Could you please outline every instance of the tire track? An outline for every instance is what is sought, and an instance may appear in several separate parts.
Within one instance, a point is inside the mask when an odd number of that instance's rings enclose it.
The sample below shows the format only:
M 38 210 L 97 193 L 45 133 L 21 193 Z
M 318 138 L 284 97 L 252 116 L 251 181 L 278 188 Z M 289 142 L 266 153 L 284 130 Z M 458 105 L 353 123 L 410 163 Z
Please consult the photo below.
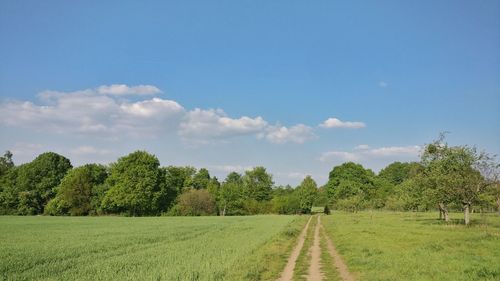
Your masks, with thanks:
M 315 227 L 313 245 L 311 246 L 310 253 L 311 258 L 310 261 L 310 265 L 307 278 L 308 281 L 318 281 L 323 280 L 323 275 L 321 269 L 321 257 L 320 238 L 321 216 L 317 214 L 317 222 Z
M 298 241 L 290 256 L 286 265 L 280 277 L 275 281 L 291 281 L 293 277 L 296 261 L 303 247 L 308 228 L 312 218 L 312 216 L 311 216 L 308 221 L 298 238 Z
M 327 244 L 328 251 L 333 261 L 333 266 L 335 266 L 340 276 L 343 281 L 354 281 L 356 280 L 352 274 L 350 272 L 347 266 L 340 255 L 337 251 L 331 239 L 328 237 L 326 232 L 323 226 L 321 224 L 321 227 L 322 233 L 326 240 Z

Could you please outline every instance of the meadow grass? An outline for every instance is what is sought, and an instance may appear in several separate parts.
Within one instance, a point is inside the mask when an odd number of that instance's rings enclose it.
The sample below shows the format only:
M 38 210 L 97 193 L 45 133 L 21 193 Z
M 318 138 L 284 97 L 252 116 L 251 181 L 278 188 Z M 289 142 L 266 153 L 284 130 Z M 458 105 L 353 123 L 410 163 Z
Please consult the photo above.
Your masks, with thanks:
M 287 225 L 281 233 L 270 240 L 251 254 L 238 262 L 238 269 L 230 271 L 226 276 L 224 280 L 276 280 L 281 274 L 288 260 L 293 248 L 296 246 L 298 236 L 308 220 L 309 216 L 300 216 Z
M 467 227 L 461 224 L 461 213 L 451 214 L 453 222 L 447 223 L 437 220 L 438 213 L 406 213 L 366 211 L 357 213 L 334 212 L 329 216 L 323 216 L 323 224 L 351 271 L 362 280 L 500 280 L 500 217 L 495 214 L 472 214 L 472 226 Z
M 320 242 L 321 252 L 321 269 L 324 275 L 324 279 L 330 281 L 338 281 L 342 280 L 340 277 L 338 272 L 335 266 L 333 265 L 334 263 L 333 259 L 330 254 L 327 246 L 327 242 L 323 234 L 323 232 L 322 231 L 320 236 L 321 238 Z M 325 217 L 326 216 L 322 216 L 322 221 Z
M 0 279 L 9 280 L 231 280 L 229 276 L 243 276 L 242 280 L 267 280 L 260 275 L 276 276 L 287 261 L 278 261 L 274 266 L 262 271 L 257 275 L 252 275 L 252 271 L 259 262 L 263 268 L 269 262 L 264 257 L 272 258 L 285 256 L 305 222 L 305 217 L 265 215 L 265 216 L 231 217 L 143 217 L 139 218 L 115 217 L 0 217 Z M 250 261 L 254 264 L 253 268 L 247 267 Z

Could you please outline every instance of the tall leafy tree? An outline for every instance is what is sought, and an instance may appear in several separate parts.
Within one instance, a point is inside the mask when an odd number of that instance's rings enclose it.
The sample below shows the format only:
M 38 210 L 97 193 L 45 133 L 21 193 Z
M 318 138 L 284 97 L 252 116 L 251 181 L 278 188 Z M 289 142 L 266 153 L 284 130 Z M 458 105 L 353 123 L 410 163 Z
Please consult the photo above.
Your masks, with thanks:
M 194 176 L 192 182 L 192 187 L 196 189 L 206 189 L 208 186 L 210 182 L 211 178 L 208 170 L 204 168 L 201 168 Z
M 10 151 L 6 151 L 3 156 L 0 157 L 0 214 L 8 214 L 13 212 L 13 208 L 10 203 L 17 201 L 13 198 L 17 197 L 16 195 L 11 193 L 13 179 L 13 175 L 12 171 L 13 171 L 15 167 L 12 158 L 12 154 Z
M 76 216 L 87 215 L 90 213 L 98 213 L 96 209 L 100 204 L 96 205 L 93 201 L 99 201 L 99 199 L 92 198 L 102 196 L 101 190 L 107 177 L 107 171 L 104 166 L 96 164 L 88 164 L 83 166 L 70 170 L 62 180 L 58 188 L 56 197 L 49 202 L 45 211 L 50 214 L 68 214 Z
M 239 215 L 244 214 L 244 210 L 243 201 L 244 194 L 242 176 L 235 172 L 230 172 L 227 176 L 223 183 L 219 186 L 218 198 L 217 202 L 220 213 L 221 216 L 230 215 Z
M 494 158 L 485 152 L 479 152 L 475 147 L 463 146 L 458 146 L 450 147 L 444 140 L 444 135 L 431 144 L 427 145 L 422 156 L 422 162 L 424 165 L 424 177 L 420 177 L 421 182 L 426 185 L 429 191 L 429 200 L 434 200 L 438 204 L 440 211 L 440 217 L 443 213 L 445 220 L 448 220 L 448 215 L 447 204 L 454 202 L 463 205 L 464 217 L 465 224 L 468 224 L 470 220 L 469 215 L 471 205 L 478 202 L 479 196 L 491 185 L 496 181 L 489 176 L 497 169 L 498 165 L 494 162 Z
M 378 176 L 385 179 L 392 184 L 395 185 L 401 184 L 404 181 L 417 174 L 422 167 L 419 163 L 413 162 L 404 162 L 406 163 L 398 162 L 393 162 L 379 172 Z
M 126 156 L 119 158 L 117 162 L 111 165 L 110 174 L 106 182 L 110 187 L 103 200 L 103 209 L 108 212 L 113 213 L 122 213 L 134 216 L 149 215 L 155 215 L 160 213 L 166 209 L 169 204 L 167 190 L 165 186 L 165 179 L 164 170 L 159 168 L 160 163 L 156 156 L 150 154 L 144 151 L 136 151 Z
M 370 169 L 365 169 L 362 165 L 351 162 L 347 162 L 333 168 L 329 175 L 329 180 L 326 186 L 329 196 L 334 200 L 345 199 L 351 196 L 358 196 L 361 198 L 371 196 L 375 190 L 374 185 L 374 179 L 375 175 Z
M 70 161 L 66 158 L 58 154 L 51 152 L 47 152 L 41 154 L 31 162 L 20 166 L 16 169 L 14 178 L 12 184 L 12 188 L 17 197 L 17 213 L 26 215 L 41 214 L 44 212 L 44 208 L 48 201 L 54 197 L 56 193 L 56 188 L 65 175 L 72 167 Z
M 300 208 L 302 213 L 310 213 L 313 205 L 318 193 L 317 183 L 313 180 L 311 176 L 307 176 L 301 183 L 297 188 L 295 192 L 296 192 L 300 202 Z
M 0 157 L 0 178 L 4 176 L 8 171 L 14 167 L 14 164 L 12 158 L 13 154 L 9 151 L 6 151 L 3 156 Z
M 193 167 L 188 166 L 184 167 L 169 166 L 162 169 L 165 176 L 165 187 L 167 190 L 167 195 L 169 204 L 172 204 L 177 197 L 178 196 L 183 193 L 186 187 L 192 186 L 192 180 L 197 170 Z
M 243 182 L 245 193 L 248 199 L 252 199 L 258 201 L 266 201 L 271 199 L 272 187 L 274 183 L 272 179 L 272 175 L 269 174 L 264 167 L 256 167 L 251 170 L 246 171 L 243 177 Z
M 228 174 L 224 182 L 227 183 L 234 183 L 239 185 L 243 185 L 243 182 L 242 175 L 236 172 L 232 172 Z

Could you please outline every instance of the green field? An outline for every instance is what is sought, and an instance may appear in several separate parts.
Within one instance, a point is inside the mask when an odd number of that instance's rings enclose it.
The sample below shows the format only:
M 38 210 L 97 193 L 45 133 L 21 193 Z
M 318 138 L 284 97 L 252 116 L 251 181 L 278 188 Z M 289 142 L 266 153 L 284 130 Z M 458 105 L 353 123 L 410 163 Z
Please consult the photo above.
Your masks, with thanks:
M 241 217 L 54 217 L 0 217 L 0 280 L 276 280 L 283 268 L 300 232 L 310 216 L 288 216 L 266 215 Z M 366 212 L 357 213 L 335 212 L 328 216 L 322 215 L 322 224 L 352 273 L 360 280 L 500 280 L 500 217 L 493 214 L 484 215 L 474 214 L 471 226 L 465 227 L 460 222 L 461 213 L 452 214 L 453 222 L 446 224 L 436 219 L 437 213 Z M 294 280 L 306 280 L 310 262 L 309 253 L 316 219 L 312 219 L 295 270 Z M 324 236 L 321 240 L 321 269 L 326 280 L 341 280 L 326 249 Z
M 323 216 L 323 224 L 352 272 L 362 280 L 500 280 L 500 217 L 495 214 L 482 215 L 473 213 L 473 220 L 470 228 L 458 223 L 463 214 L 457 213 L 452 214 L 453 221 L 449 224 L 445 224 L 437 219 L 438 213 L 402 213 L 380 212 L 364 212 L 356 213 L 334 212 L 331 216 Z
M 286 261 L 288 249 L 305 221 L 305 217 L 281 216 L 263 216 L 233 217 L 147 217 L 137 218 L 115 217 L 0 217 L 0 279 L 9 280 L 222 280 L 271 276 L 276 277 Z M 275 267 L 269 265 L 265 259 L 273 259 Z

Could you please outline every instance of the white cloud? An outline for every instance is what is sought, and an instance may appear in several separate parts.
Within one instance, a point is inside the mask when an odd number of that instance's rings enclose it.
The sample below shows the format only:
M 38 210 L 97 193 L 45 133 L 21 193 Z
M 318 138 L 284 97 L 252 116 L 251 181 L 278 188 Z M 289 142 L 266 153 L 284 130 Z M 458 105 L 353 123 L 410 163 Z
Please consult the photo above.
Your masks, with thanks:
M 181 123 L 179 129 L 179 134 L 183 139 L 197 143 L 205 143 L 211 140 L 217 139 L 221 139 L 239 136 L 256 134 L 261 131 L 267 126 L 267 122 L 260 116 L 253 118 L 245 116 L 236 119 L 228 117 L 226 113 L 220 109 L 216 110 L 213 109 L 205 110 L 197 108 L 188 112 Z
M 141 138 L 152 138 L 168 133 L 176 133 L 185 143 L 202 144 L 209 143 L 213 141 L 226 141 L 234 137 L 247 136 L 253 136 L 276 144 L 291 143 L 302 143 L 315 138 L 314 129 L 303 124 L 299 124 L 289 127 L 268 124 L 261 116 L 253 117 L 243 116 L 234 118 L 229 116 L 221 109 L 202 109 L 198 108 L 188 111 L 175 101 L 156 97 L 148 98 L 133 102 L 121 96 L 126 95 L 143 95 L 161 92 L 157 87 L 147 85 L 130 86 L 120 85 L 101 86 L 97 88 L 71 92 L 45 91 L 38 94 L 39 102 L 23 101 L 12 101 L 0 103 L 0 125 L 30 129 L 36 131 L 72 135 L 88 135 L 94 137 L 109 139 L 116 139 L 122 136 L 131 136 Z
M 323 162 L 348 161 L 358 161 L 365 160 L 369 158 L 399 157 L 416 157 L 421 150 L 421 146 L 396 146 L 375 148 L 371 148 L 367 145 L 358 145 L 352 152 L 346 151 L 329 151 L 324 153 L 320 156 L 319 160 Z
M 111 85 L 105 85 L 101 86 L 96 89 L 97 93 L 107 95 L 121 96 L 130 95 L 153 95 L 158 94 L 163 92 L 155 86 L 149 85 L 128 86 L 124 84 L 113 84 Z
M 152 99 L 129 104 L 125 103 L 120 106 L 123 111 L 129 114 L 140 117 L 149 118 L 154 117 L 159 118 L 168 117 L 168 115 L 174 115 L 183 112 L 184 108 L 176 102 L 171 100 L 165 100 L 158 98 L 154 98 Z
M 110 96 L 102 95 L 92 89 L 67 93 L 51 91 L 42 92 L 39 96 L 41 104 L 37 104 L 27 101 L 14 101 L 0 104 L 0 124 L 9 126 L 29 128 L 39 131 L 46 131 L 64 134 L 91 134 L 104 137 L 118 133 L 123 133 L 127 135 L 138 135 L 150 137 L 163 130 L 177 126 L 181 117 L 184 113 L 184 108 L 174 101 L 157 98 L 131 103 L 125 100 L 120 100 Z
M 350 128 L 355 129 L 362 128 L 366 126 L 365 123 L 361 122 L 343 121 L 339 119 L 335 118 L 329 118 L 319 125 L 319 126 L 323 128 Z
M 303 124 L 298 124 L 291 127 L 279 126 L 271 126 L 267 128 L 267 132 L 260 134 L 258 138 L 264 138 L 272 143 L 280 144 L 289 142 L 301 144 L 309 140 L 315 139 L 317 137 L 314 133 L 312 128 Z

